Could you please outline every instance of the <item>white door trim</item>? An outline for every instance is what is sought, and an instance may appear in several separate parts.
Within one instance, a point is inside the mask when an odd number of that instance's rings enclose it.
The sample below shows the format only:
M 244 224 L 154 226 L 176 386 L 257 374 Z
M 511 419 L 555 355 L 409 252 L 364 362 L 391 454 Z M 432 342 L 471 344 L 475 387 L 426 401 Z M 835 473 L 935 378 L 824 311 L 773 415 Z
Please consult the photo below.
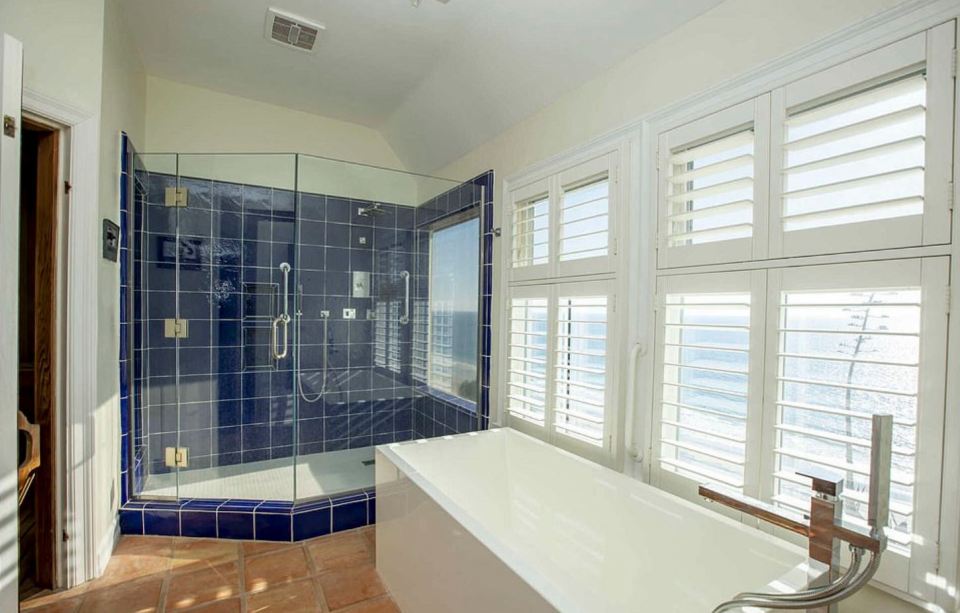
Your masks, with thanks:
M 98 277 L 99 163 L 100 126 L 99 114 L 86 111 L 25 88 L 22 109 L 65 126 L 64 165 L 62 171 L 72 187 L 65 199 L 66 213 L 62 227 L 64 238 L 65 287 L 58 288 L 58 295 L 65 299 L 64 320 L 59 329 L 67 331 L 64 358 L 60 364 L 65 392 L 58 413 L 63 444 L 58 455 L 60 459 L 58 486 L 62 488 L 60 524 L 69 546 L 60 542 L 62 569 L 59 579 L 64 587 L 72 587 L 96 577 L 101 573 L 108 558 L 98 551 L 104 547 L 96 542 L 95 501 L 95 414 L 98 409 L 97 394 L 97 297 Z
M 18 531 L 18 510 L 17 443 L 18 437 L 16 415 L 18 328 L 17 321 L 18 291 L 0 291 L 0 434 L 6 445 L 0 445 L 0 610 L 15 611 L 18 604 L 18 568 L 19 554 Z M 15 132 L 9 136 L 0 132 L 0 241 L 0 288 L 16 288 L 18 284 L 20 189 L 20 165 L 22 125 L 20 105 L 22 81 L 22 44 L 16 39 L 0 32 L 0 116 L 10 116 Z

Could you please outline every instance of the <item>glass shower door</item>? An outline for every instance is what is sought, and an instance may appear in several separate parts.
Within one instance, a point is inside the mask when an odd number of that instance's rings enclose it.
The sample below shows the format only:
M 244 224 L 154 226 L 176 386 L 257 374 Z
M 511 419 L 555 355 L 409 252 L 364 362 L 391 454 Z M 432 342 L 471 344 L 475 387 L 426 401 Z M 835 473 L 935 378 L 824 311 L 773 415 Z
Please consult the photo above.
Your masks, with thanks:
M 295 432 L 297 401 L 293 391 L 295 329 L 292 325 L 293 291 L 297 274 L 294 245 L 296 234 L 294 156 L 278 154 L 179 154 L 175 190 L 172 195 L 177 217 L 177 247 L 167 246 L 166 251 L 176 255 L 177 335 L 177 383 L 178 397 L 176 465 L 178 492 L 180 498 L 207 498 L 293 500 Z

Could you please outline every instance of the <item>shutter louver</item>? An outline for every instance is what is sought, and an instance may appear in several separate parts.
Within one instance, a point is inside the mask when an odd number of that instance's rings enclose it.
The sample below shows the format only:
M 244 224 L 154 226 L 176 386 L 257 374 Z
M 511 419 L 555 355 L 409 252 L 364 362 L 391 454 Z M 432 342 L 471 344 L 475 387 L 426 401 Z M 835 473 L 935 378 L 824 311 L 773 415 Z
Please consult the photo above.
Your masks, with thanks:
M 558 297 L 557 310 L 556 355 L 554 405 L 554 427 L 558 433 L 599 446 L 603 445 L 606 391 L 608 310 L 606 296 Z
M 568 261 L 594 257 L 606 256 L 608 252 L 609 220 L 609 179 L 605 177 L 564 191 L 561 206 L 559 228 L 559 261 Z
M 547 390 L 548 326 L 547 298 L 513 298 L 510 305 L 507 380 L 507 410 L 514 416 L 543 426 L 545 422 L 546 394 Z
M 889 528 L 890 544 L 906 550 L 912 538 L 919 370 L 920 290 L 916 289 L 803 292 L 783 292 L 780 310 L 778 389 L 775 450 L 774 503 L 801 511 L 809 508 L 809 481 L 794 474 L 810 468 L 824 468 L 841 474 L 845 480 L 844 518 L 865 528 L 868 494 L 871 416 L 875 413 L 891 413 L 895 419 Z
M 516 204 L 513 215 L 513 240 L 511 261 L 514 268 L 547 264 L 549 256 L 549 198 L 545 195 Z
M 701 244 L 752 237 L 754 189 L 754 131 L 750 129 L 672 153 L 669 160 L 670 171 L 667 200 L 668 246 L 672 247 Z
M 748 376 L 750 352 L 750 294 L 705 293 L 701 294 L 669 294 L 665 297 L 664 316 L 660 462 L 663 468 L 701 482 L 718 482 L 742 491 L 744 486 L 748 398 Z
M 924 74 L 914 74 L 813 108 L 789 114 L 785 128 L 782 215 L 784 232 L 924 214 L 925 137 L 926 131 L 926 79 Z

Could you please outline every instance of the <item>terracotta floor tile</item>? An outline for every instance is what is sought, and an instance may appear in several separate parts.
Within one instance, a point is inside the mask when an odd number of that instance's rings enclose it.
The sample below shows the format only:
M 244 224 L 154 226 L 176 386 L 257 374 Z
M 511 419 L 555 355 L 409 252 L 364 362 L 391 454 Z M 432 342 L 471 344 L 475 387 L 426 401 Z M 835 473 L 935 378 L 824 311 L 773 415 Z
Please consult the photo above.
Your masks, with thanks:
M 181 610 L 219 600 L 238 597 L 240 593 L 239 566 L 237 562 L 228 562 L 221 565 L 203 568 L 172 575 L 169 582 L 167 590 L 165 610 L 171 611 Z
M 321 603 L 320 592 L 314 580 L 308 579 L 290 583 L 286 585 L 251 595 L 247 597 L 247 613 L 312 613 L 324 610 Z
M 362 601 L 378 597 L 386 593 L 374 566 L 369 564 L 322 574 L 318 578 L 328 606 L 331 610 L 343 608 Z
M 57 600 L 49 601 L 25 602 L 21 603 L 20 611 L 34 613 L 75 613 L 81 605 L 83 599 L 82 595 L 72 598 L 64 598 Z
M 342 613 L 401 613 L 394 601 L 389 596 L 365 601 L 342 610 Z
M 305 550 L 300 545 L 251 558 L 246 558 L 244 562 L 245 588 L 247 592 L 258 592 L 267 590 L 279 585 L 307 577 L 311 574 Z
M 236 541 L 209 539 L 178 539 L 173 546 L 173 560 L 172 565 L 174 572 L 181 572 L 206 568 L 238 560 L 240 552 L 240 546 Z
M 85 594 L 89 587 L 90 583 L 86 583 L 71 589 L 45 593 L 32 597 L 27 600 L 20 603 L 20 607 L 22 611 L 56 611 L 60 610 L 53 606 L 63 601 L 75 601 L 74 606 L 79 606 L 79 600 Z M 62 610 L 70 611 L 69 605 Z
M 366 564 L 373 563 L 372 552 L 365 537 L 358 532 L 351 532 L 312 540 L 307 543 L 306 547 L 312 558 L 319 572 L 339 569 Z
M 153 613 L 158 608 L 163 580 L 159 579 L 152 579 L 128 584 L 109 586 L 101 589 L 91 590 L 84 598 L 79 613 Z
M 249 557 L 271 552 L 299 547 L 298 544 L 279 542 L 257 541 L 242 541 L 242 552 L 244 556 Z
M 371 527 L 362 528 L 361 532 L 367 541 L 371 551 L 375 556 L 376 546 L 376 532 L 375 527 Z
M 173 540 L 165 537 L 125 537 L 122 538 L 108 564 L 104 574 L 90 585 L 91 590 L 154 576 L 159 578 L 171 569 L 173 546 Z
M 240 598 L 234 598 L 232 599 L 219 601 L 205 605 L 189 610 L 189 613 L 241 613 L 242 609 L 242 606 Z

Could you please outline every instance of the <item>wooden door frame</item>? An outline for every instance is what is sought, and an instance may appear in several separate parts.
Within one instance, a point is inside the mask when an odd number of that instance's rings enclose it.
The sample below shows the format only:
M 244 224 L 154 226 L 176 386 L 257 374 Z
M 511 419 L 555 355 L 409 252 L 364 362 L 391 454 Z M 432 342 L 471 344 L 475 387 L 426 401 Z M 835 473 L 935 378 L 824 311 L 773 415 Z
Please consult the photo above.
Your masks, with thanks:
M 56 558 L 57 562 L 56 586 L 71 587 L 99 576 L 105 567 L 117 538 L 115 528 L 101 535 L 104 520 L 97 504 L 98 476 L 104 469 L 96 465 L 96 430 L 98 361 L 97 357 L 98 321 L 97 300 L 99 253 L 99 218 L 100 128 L 99 109 L 82 109 L 24 87 L 21 108 L 33 118 L 60 129 L 60 184 L 67 180 L 71 187 L 69 194 L 60 189 L 57 275 L 58 341 L 57 405 L 59 449 L 56 468 L 57 520 Z
M 58 277 L 60 266 L 59 240 L 61 233 L 62 188 L 60 146 L 62 127 L 24 113 L 22 120 L 22 130 L 41 133 L 36 159 L 34 262 L 34 294 L 33 298 L 34 338 L 33 370 L 34 422 L 40 426 L 40 441 L 41 463 L 33 487 L 37 510 L 36 523 L 37 571 L 36 582 L 40 587 L 51 588 L 58 587 L 60 561 L 57 542 L 62 530 L 59 525 L 60 506 L 57 468 L 61 438 L 58 393 L 59 359 L 58 342 L 61 336 L 59 329 Z M 21 166 L 28 161 L 21 157 Z

